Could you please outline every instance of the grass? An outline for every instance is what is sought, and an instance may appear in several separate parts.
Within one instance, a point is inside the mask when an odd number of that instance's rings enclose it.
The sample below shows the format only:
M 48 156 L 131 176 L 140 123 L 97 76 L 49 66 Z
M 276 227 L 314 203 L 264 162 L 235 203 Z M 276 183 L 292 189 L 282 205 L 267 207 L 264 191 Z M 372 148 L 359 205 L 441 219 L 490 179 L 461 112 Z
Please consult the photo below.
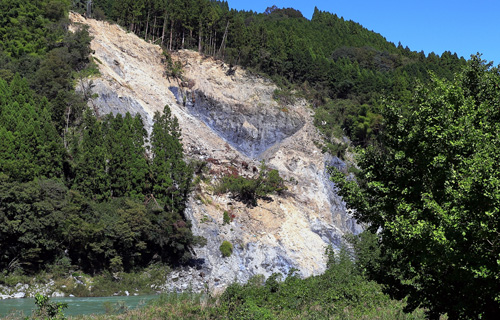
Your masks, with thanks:
M 77 316 L 69 318 L 82 320 L 93 319 L 99 320 L 110 319 L 172 319 L 176 320 L 193 319 L 253 319 L 257 320 L 266 319 L 286 320 L 291 319 L 325 319 L 352 320 L 365 319 L 384 320 L 425 319 L 424 311 L 420 309 L 410 314 L 405 314 L 402 310 L 405 304 L 404 302 L 391 300 L 371 304 L 363 303 L 346 306 L 339 302 L 338 308 L 335 304 L 326 305 L 319 301 L 306 306 L 291 307 L 279 305 L 269 306 L 265 302 L 259 301 L 250 295 L 242 296 L 235 294 L 229 302 L 225 300 L 224 295 L 215 297 L 203 294 L 185 293 L 181 294 L 165 294 L 147 304 L 146 306 L 132 310 L 121 309 L 117 306 L 110 306 L 108 315 Z M 260 288 L 266 288 L 265 283 Z

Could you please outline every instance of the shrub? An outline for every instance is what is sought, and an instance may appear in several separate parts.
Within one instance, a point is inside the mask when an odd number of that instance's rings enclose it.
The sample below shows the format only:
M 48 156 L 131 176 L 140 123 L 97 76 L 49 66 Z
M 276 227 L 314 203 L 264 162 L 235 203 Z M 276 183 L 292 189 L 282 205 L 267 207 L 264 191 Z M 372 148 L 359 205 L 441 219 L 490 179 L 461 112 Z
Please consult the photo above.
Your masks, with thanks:
M 172 77 L 175 78 L 182 78 L 182 75 L 184 71 L 183 68 L 182 63 L 179 61 L 173 61 L 170 54 L 168 52 L 164 51 L 163 50 L 164 61 L 166 65 L 165 66 L 165 70 L 164 75 L 168 78 Z
M 233 251 L 233 245 L 228 241 L 223 241 L 220 247 L 220 250 L 222 254 L 224 257 L 230 257 Z
M 66 303 L 59 303 L 51 302 L 49 297 L 43 295 L 38 292 L 35 296 L 35 304 L 37 305 L 37 309 L 34 313 L 34 318 L 39 319 L 66 319 L 63 312 L 64 309 L 68 307 Z
M 254 206 L 257 205 L 257 198 L 263 198 L 274 192 L 279 193 L 287 190 L 283 178 L 281 178 L 277 170 L 268 170 L 267 166 L 262 161 L 259 174 L 257 177 L 247 178 L 241 176 L 229 175 L 223 177 L 220 183 L 216 188 L 216 193 L 223 193 L 230 192 L 237 198 L 244 202 Z
M 228 212 L 226 211 L 224 211 L 223 216 L 223 224 L 225 225 L 230 223 L 231 222 L 231 218 Z

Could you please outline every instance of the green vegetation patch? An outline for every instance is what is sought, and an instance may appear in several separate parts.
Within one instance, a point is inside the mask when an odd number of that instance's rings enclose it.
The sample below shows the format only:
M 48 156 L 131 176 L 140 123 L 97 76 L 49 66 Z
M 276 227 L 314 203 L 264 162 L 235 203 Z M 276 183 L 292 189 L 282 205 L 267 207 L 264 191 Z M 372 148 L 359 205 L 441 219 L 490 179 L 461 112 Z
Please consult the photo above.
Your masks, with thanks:
M 269 170 L 267 166 L 262 162 L 258 175 L 252 178 L 248 178 L 237 175 L 228 175 L 223 177 L 220 182 L 215 188 L 215 193 L 222 193 L 231 192 L 233 196 L 248 204 L 253 206 L 257 205 L 257 199 L 265 197 L 275 192 L 280 193 L 288 189 L 284 184 L 284 180 L 279 175 L 278 170 Z
M 223 241 L 220 247 L 220 250 L 222 254 L 224 257 L 228 257 L 232 255 L 233 249 L 233 245 L 228 241 Z

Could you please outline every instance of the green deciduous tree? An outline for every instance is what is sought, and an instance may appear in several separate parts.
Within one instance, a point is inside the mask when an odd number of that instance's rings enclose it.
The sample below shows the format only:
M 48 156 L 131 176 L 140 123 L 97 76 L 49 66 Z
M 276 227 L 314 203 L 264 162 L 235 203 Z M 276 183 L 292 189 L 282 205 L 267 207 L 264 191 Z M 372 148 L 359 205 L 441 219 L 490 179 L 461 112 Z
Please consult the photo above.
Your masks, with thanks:
M 155 246 L 148 246 L 148 240 L 153 227 L 147 215 L 146 209 L 142 203 L 131 199 L 121 198 L 102 203 L 97 203 L 87 200 L 77 191 L 71 190 L 68 199 L 69 204 L 64 208 L 66 218 L 63 223 L 64 227 L 61 233 L 70 258 L 86 271 L 94 272 L 109 269 L 116 272 L 130 269 L 149 262 L 155 250 Z
M 62 183 L 51 180 L 37 180 L 24 183 L 14 182 L 9 182 L 8 177 L 0 172 L 0 269 L 10 271 L 20 268 L 27 270 L 34 271 L 46 263 L 50 263 L 61 252 L 59 232 L 60 225 L 64 217 L 62 210 L 65 204 L 66 188 Z
M 419 88 L 414 98 L 404 105 L 388 105 L 384 116 L 386 120 L 381 146 L 369 148 L 360 155 L 359 165 L 362 170 L 357 182 L 345 180 L 339 172 L 333 179 L 341 188 L 341 193 L 351 208 L 356 209 L 355 217 L 378 233 L 381 250 L 380 266 L 375 276 L 379 280 L 389 285 L 389 291 L 400 298 L 409 295 L 409 309 L 421 306 L 429 309 L 429 316 L 433 319 L 446 312 L 451 319 L 464 318 L 492 319 L 500 315 L 500 168 L 500 71 L 474 55 L 462 72 L 452 82 L 434 79 L 429 86 Z

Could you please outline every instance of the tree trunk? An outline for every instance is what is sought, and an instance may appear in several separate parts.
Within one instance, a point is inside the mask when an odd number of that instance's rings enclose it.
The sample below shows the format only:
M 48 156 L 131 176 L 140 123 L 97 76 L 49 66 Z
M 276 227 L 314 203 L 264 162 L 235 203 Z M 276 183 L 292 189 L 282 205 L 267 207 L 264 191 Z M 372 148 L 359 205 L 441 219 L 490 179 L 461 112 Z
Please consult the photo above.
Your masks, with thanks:
M 217 39 L 216 41 L 217 37 L 216 39 L 217 35 L 217 31 L 216 30 L 214 36 L 213 51 L 213 55 L 215 58 L 216 52 L 216 43 Z
M 87 3 L 87 10 L 86 17 L 88 18 L 92 18 L 92 0 L 88 0 Z
M 185 36 L 185 32 L 183 29 L 182 36 L 182 41 L 181 48 L 184 49 Z
M 229 20 L 228 20 L 225 30 L 221 44 L 219 51 L 219 56 L 221 56 L 222 51 L 225 44 L 226 39 L 229 25 Z
M 170 51 L 172 51 L 173 31 L 174 24 L 174 20 L 172 18 L 171 21 L 170 35 L 169 50 Z
M 151 9 L 148 10 L 146 25 L 145 30 L 145 34 L 144 38 L 147 42 L 148 34 L 149 23 L 150 13 Z
M 156 15 L 155 15 L 152 34 L 153 40 L 152 38 L 153 43 L 155 42 L 156 28 L 156 19 L 157 19 Z
M 164 42 L 164 40 L 166 28 L 168 17 L 166 12 L 165 14 L 163 26 L 162 33 L 162 37 L 161 35 L 162 40 L 160 46 L 163 46 Z
M 210 32 L 210 37 L 209 39 L 207 51 L 208 55 L 211 55 L 212 41 L 212 32 Z
M 198 44 L 198 51 L 201 55 L 202 51 L 202 27 L 201 18 L 200 20 L 199 27 Z

